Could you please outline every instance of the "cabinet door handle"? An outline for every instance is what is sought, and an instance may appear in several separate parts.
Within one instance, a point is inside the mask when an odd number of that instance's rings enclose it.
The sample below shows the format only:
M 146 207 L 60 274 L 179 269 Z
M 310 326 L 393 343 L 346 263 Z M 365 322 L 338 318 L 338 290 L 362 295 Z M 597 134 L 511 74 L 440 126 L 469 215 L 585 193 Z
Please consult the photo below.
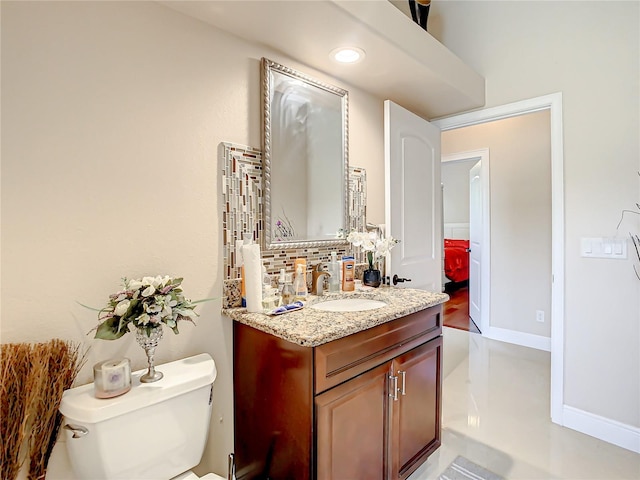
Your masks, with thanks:
M 406 371 L 398 371 L 398 374 L 401 375 L 402 379 L 401 388 L 401 395 L 406 395 Z
M 390 374 L 389 379 L 391 382 L 389 397 L 393 398 L 394 402 L 398 400 L 398 377 L 396 376 L 391 375 Z

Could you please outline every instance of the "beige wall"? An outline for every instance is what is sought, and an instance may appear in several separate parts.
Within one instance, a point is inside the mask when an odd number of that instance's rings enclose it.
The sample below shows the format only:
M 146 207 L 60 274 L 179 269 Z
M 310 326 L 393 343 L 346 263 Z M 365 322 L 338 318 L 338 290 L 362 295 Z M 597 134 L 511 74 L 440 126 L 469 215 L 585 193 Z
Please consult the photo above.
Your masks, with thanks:
M 131 358 L 134 368 L 143 368 L 144 354 L 131 335 L 115 342 L 95 341 L 85 334 L 96 324 L 96 314 L 77 305 L 76 300 L 100 308 L 119 285 L 120 277 L 165 274 L 183 276 L 185 292 L 193 299 L 222 295 L 220 192 L 217 147 L 223 141 L 260 146 L 260 59 L 263 55 L 350 90 L 351 114 L 351 164 L 379 170 L 370 174 L 371 187 L 382 192 L 382 102 L 262 47 L 249 44 L 157 4 L 144 2 L 2 2 L 2 291 L 1 339 L 3 343 L 44 341 L 54 337 L 82 341 L 92 348 L 79 383 L 91 381 L 91 365 L 99 360 L 123 355 Z M 184 325 L 177 337 L 168 331 L 156 353 L 159 364 L 201 352 L 211 353 L 218 367 L 209 448 L 200 471 L 226 472 L 226 454 L 233 449 L 231 321 L 220 315 L 220 301 L 199 305 L 198 326 Z M 48 478 L 71 479 L 62 449 L 55 450 Z
M 441 182 L 443 186 L 443 223 L 469 223 L 470 218 L 469 203 L 469 172 L 478 160 L 474 160 L 442 162 L 441 169 Z M 443 151 L 443 156 L 446 155 Z
M 527 2 L 469 2 L 449 1 L 434 3 L 430 17 L 430 31 L 464 61 L 486 78 L 486 104 L 491 107 L 555 92 L 563 92 L 563 104 L 566 250 L 564 401 L 567 405 L 635 427 L 640 427 L 640 284 L 633 273 L 631 256 L 626 262 L 580 258 L 580 237 L 613 235 L 622 209 L 633 207 L 640 197 L 637 172 L 640 168 L 639 116 L 640 60 L 640 2 Z M 637 217 L 628 219 L 622 232 L 640 229 Z
M 548 110 L 536 113 L 449 131 L 442 133 L 442 154 L 446 155 L 485 148 L 489 148 L 491 220 L 491 309 L 489 317 L 489 326 L 549 337 L 550 333 L 551 280 L 551 199 L 550 120 Z M 542 323 L 536 321 L 536 310 L 545 311 L 546 322 Z

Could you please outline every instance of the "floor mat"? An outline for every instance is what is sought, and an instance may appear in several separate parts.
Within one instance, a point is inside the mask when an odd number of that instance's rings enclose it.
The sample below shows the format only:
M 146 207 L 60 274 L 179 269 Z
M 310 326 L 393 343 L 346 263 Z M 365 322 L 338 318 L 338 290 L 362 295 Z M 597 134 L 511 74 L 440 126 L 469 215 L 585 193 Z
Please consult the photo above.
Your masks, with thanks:
M 480 466 L 461 456 L 458 456 L 439 477 L 439 480 L 504 480 L 504 478 Z

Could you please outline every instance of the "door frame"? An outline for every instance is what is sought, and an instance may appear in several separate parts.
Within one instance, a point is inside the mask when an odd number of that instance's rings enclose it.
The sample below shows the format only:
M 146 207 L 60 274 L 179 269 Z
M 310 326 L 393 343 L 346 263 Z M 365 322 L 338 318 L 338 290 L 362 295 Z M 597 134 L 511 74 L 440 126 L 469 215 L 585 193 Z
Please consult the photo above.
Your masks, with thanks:
M 490 212 L 490 157 L 488 148 L 483 148 L 477 150 L 462 152 L 446 155 L 442 155 L 441 159 L 442 163 L 468 161 L 476 160 L 481 162 L 482 221 L 482 238 L 480 258 L 481 258 L 481 271 L 480 280 L 481 284 L 489 286 L 489 288 L 482 288 L 480 298 L 480 320 L 478 326 L 482 334 L 486 336 L 490 326 L 490 287 L 491 283 L 490 264 L 491 255 L 490 242 L 491 223 Z
M 490 122 L 545 110 L 550 110 L 551 158 L 551 177 L 552 197 L 551 201 L 552 253 L 551 304 L 551 383 L 550 387 L 551 419 L 554 423 L 563 425 L 564 386 L 564 306 L 565 274 L 564 259 L 565 255 L 564 210 L 564 175 L 562 109 L 562 92 L 556 92 L 551 94 L 507 104 L 452 116 L 431 121 L 443 131 Z

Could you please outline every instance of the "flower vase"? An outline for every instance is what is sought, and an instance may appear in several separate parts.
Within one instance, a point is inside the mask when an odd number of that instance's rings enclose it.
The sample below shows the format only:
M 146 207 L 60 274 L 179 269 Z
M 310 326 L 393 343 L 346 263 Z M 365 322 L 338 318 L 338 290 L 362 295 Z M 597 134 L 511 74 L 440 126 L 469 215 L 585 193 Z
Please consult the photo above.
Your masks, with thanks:
M 367 286 L 375 287 L 379 287 L 381 283 L 381 274 L 380 270 L 376 269 L 368 268 L 370 269 L 365 270 L 363 274 L 363 284 Z
M 154 358 L 155 350 L 163 336 L 163 330 L 161 326 L 157 327 L 149 328 L 136 328 L 136 338 L 137 342 L 145 351 L 148 361 L 148 371 L 139 378 L 142 383 L 149 383 L 157 381 L 163 378 L 163 373 L 155 371 L 154 362 Z

